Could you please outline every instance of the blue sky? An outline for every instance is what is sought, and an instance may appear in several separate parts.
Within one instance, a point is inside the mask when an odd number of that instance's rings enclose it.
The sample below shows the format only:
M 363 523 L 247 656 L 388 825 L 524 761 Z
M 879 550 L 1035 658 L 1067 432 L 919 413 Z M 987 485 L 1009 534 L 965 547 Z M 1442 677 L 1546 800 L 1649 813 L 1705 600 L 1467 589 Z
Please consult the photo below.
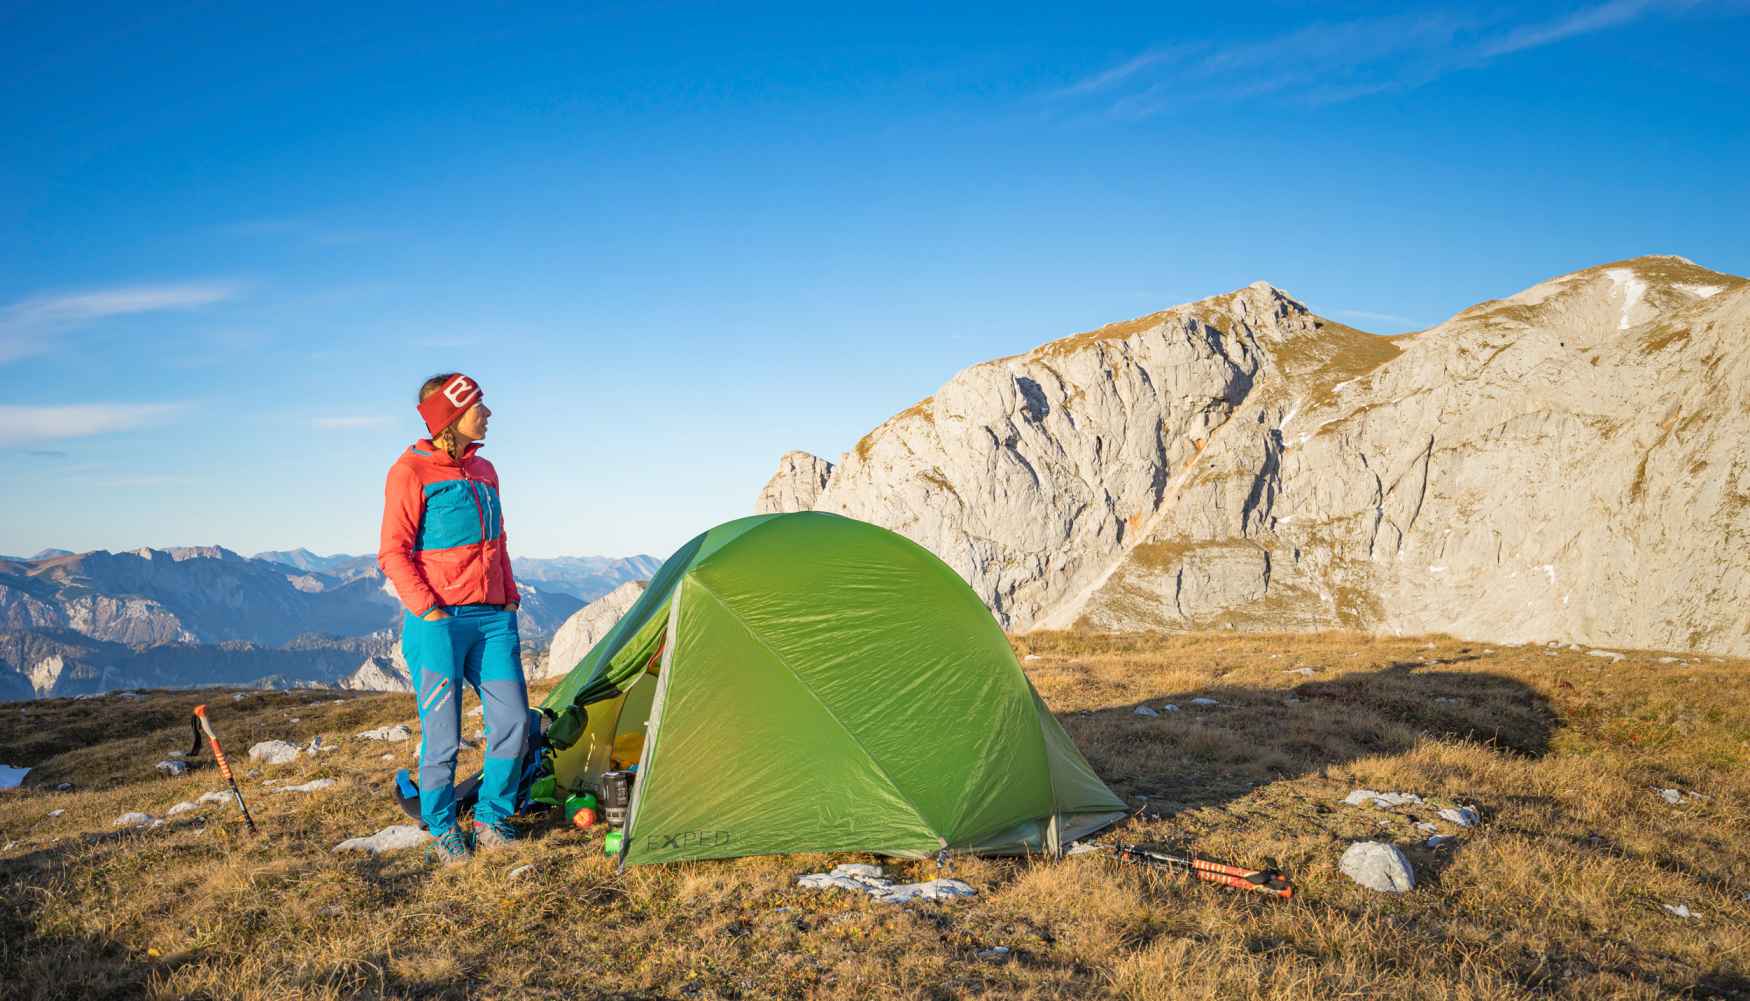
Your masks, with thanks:
M 1416 329 L 1555 274 L 1643 253 L 1679 253 L 1718 270 L 1750 275 L 1750 3 L 1614 1 L 1555 5 L 1173 5 L 1042 11 L 927 5 L 619 5 L 571 10 L 341 7 L 293 16 L 178 5 L 5 5 L 0 14 L 0 334 L 1 553 L 192 544 L 362 552 L 374 549 L 384 470 L 418 430 L 411 397 L 424 375 L 456 367 L 479 378 L 496 413 L 486 454 L 500 467 L 515 554 L 665 554 L 698 530 L 747 512 L 782 451 L 798 447 L 831 457 L 969 364 L 1264 278 L 1331 316 L 1380 333 Z

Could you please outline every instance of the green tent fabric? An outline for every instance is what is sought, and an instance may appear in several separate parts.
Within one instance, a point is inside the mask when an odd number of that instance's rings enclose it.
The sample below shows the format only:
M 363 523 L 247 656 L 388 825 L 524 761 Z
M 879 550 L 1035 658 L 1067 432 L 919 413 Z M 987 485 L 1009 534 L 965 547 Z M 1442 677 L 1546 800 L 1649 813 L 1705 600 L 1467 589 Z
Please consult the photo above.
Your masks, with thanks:
M 861 851 L 904 857 L 932 857 L 941 851 L 990 853 L 1051 852 L 1124 816 L 1125 804 L 1100 781 L 1034 691 L 996 622 L 964 580 L 927 550 L 880 527 L 830 514 L 805 512 L 744 518 L 712 529 L 690 541 L 663 565 L 634 606 L 545 700 L 556 785 L 567 790 L 591 789 L 604 770 L 639 766 L 625 830 L 623 862 L 635 864 L 775 853 Z

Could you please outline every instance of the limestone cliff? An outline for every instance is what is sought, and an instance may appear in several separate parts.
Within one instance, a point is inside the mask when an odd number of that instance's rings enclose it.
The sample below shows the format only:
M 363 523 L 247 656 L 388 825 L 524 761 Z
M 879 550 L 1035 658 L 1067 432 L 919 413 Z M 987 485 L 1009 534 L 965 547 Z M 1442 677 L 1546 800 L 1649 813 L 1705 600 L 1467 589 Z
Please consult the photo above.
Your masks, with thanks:
M 1385 339 L 1317 316 L 1264 282 L 969 368 L 856 443 L 807 505 L 813 467 L 791 456 L 762 496 L 856 516 L 901 531 L 933 550 L 972 583 L 1006 627 L 1314 629 L 1342 626 L 1391 632 L 1441 631 L 1503 641 L 1544 640 L 1750 653 L 1750 471 L 1741 446 L 1750 427 L 1750 282 L 1661 255 L 1589 268 L 1471 308 L 1429 330 Z

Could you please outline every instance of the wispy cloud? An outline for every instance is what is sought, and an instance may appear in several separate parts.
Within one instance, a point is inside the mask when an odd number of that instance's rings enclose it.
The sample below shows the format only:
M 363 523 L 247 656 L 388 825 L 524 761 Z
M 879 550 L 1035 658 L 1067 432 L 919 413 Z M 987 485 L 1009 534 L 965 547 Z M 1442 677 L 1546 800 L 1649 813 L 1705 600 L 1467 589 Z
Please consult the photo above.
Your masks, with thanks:
M 0 445 L 28 445 L 42 442 L 132 430 L 164 420 L 187 408 L 183 403 L 131 404 L 96 403 L 52 406 L 0 405 Z
M 26 299 L 0 309 L 0 363 L 43 352 L 67 330 L 108 318 L 172 310 L 188 310 L 231 299 L 239 293 L 235 284 L 197 283 L 124 287 Z
M 1491 57 L 1547 45 L 1573 37 L 1626 24 L 1663 5 L 1652 0 L 1613 0 L 1605 3 L 1581 9 L 1554 21 L 1520 26 L 1482 48 L 1481 55 Z
M 1256 41 L 1207 44 L 1193 41 L 1172 46 L 1157 46 L 1046 94 L 1047 100 L 1069 104 L 1103 103 L 1105 113 L 1118 118 L 1145 118 L 1177 107 L 1267 98 L 1307 105 L 1331 104 L 1421 86 L 1455 70 L 1480 66 L 1499 57 L 1626 25 L 1642 18 L 1696 7 L 1700 0 L 1607 0 L 1543 22 L 1433 8 L 1339 22 L 1318 22 Z
M 390 417 L 376 416 L 336 416 L 315 418 L 312 422 L 316 428 L 324 430 L 346 430 L 369 429 L 388 426 L 392 421 Z
M 1110 68 L 1094 74 L 1054 92 L 1053 96 L 1066 97 L 1096 93 L 1110 88 L 1158 63 L 1184 58 L 1206 47 L 1201 42 L 1152 49 Z

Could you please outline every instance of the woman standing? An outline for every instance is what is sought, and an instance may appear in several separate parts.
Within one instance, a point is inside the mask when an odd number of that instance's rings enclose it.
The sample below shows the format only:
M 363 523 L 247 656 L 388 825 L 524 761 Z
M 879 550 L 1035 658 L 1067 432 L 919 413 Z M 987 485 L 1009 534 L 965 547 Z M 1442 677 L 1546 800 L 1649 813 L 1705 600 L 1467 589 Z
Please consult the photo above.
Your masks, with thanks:
M 491 463 L 477 455 L 491 415 L 477 382 L 459 373 L 444 373 L 426 380 L 419 392 L 418 410 L 430 435 L 409 447 L 388 471 L 378 562 L 406 608 L 402 636 L 403 653 L 411 670 L 421 726 L 419 777 L 422 819 L 436 840 L 436 851 L 446 863 L 465 861 L 470 851 L 468 839 L 457 829 L 453 787 L 461 721 L 461 683 L 473 685 L 484 707 L 487 748 L 473 826 L 475 849 L 502 848 L 515 836 L 506 819 L 512 814 L 528 720 L 526 685 L 522 670 L 516 616 L 519 600 L 506 547 L 497 476 Z

